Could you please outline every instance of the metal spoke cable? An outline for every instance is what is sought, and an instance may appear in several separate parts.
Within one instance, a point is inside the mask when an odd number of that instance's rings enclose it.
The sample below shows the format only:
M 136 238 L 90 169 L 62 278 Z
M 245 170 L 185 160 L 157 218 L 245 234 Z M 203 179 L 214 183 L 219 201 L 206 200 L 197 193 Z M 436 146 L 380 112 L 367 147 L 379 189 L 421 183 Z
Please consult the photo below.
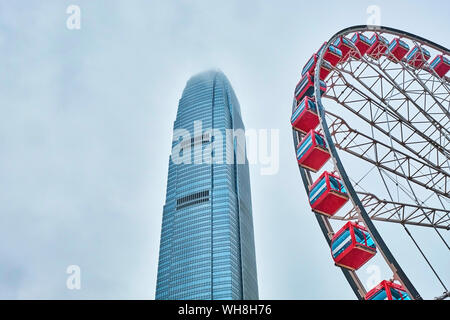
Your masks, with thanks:
M 428 259 L 425 254 L 416 241 L 407 227 L 403 224 L 402 225 L 406 232 L 417 248 L 428 265 L 442 286 L 445 290 L 446 291 L 448 291 L 444 283 L 431 263 Z M 437 233 L 449 250 L 450 250 L 449 246 L 445 240 L 435 226 L 433 226 L 433 228 Z M 415 193 L 409 181 L 407 179 L 407 182 L 414 196 L 416 202 L 420 207 L 420 202 L 415 194 Z M 394 156 L 399 164 L 400 167 L 404 174 L 404 172 L 403 168 L 398 160 L 396 153 L 394 151 Z M 392 137 L 391 139 L 390 129 L 390 125 L 388 121 L 389 133 L 391 146 L 393 149 Z M 429 221 L 432 225 L 432 222 L 430 218 L 423 212 L 425 216 Z M 389 100 L 387 102 L 389 105 Z
M 406 181 L 411 191 L 414 198 L 413 199 L 416 203 L 419 206 L 425 202 L 420 201 L 416 195 L 413 188 L 412 187 L 410 182 L 407 178 Z M 450 247 L 443 237 L 439 231 L 434 225 L 433 228 L 439 236 L 449 250 L 450 250 Z M 394 152 L 394 156 L 396 160 L 399 165 L 399 167 L 402 171 L 402 172 L 405 176 L 405 173 L 403 167 L 397 157 L 396 152 Z M 394 149 L 391 135 L 390 130 L 390 125 L 388 122 L 389 134 L 390 142 L 392 149 Z M 423 209 L 421 209 L 428 221 L 432 224 L 432 222 L 430 218 L 426 214 Z M 387 104 L 389 104 L 390 98 L 389 98 L 387 102 Z M 396 184 L 398 188 L 398 182 L 396 179 Z
M 409 230 L 404 224 L 403 226 L 405 230 L 420 252 L 423 257 L 442 286 L 445 290 L 445 291 L 449 291 L 448 290 L 444 283 L 432 265 L 430 261 L 429 261 L 424 253 L 412 235 Z
M 399 188 L 413 201 L 415 201 L 414 195 L 409 191 L 407 187 L 403 186 L 397 179 L 395 179 L 386 171 L 384 169 L 377 166 L 374 166 L 367 172 L 357 181 L 351 177 L 348 178 L 365 193 L 370 194 L 370 192 L 365 189 L 361 184 L 361 181 L 375 168 L 377 168 L 383 181 L 383 183 L 389 195 L 390 201 L 394 201 L 389 187 L 388 187 L 385 179 L 382 173 L 383 173 L 397 186 L 397 190 Z M 363 153 L 365 153 L 363 149 L 353 141 L 351 141 L 355 148 L 359 149 Z M 428 199 L 432 197 L 435 193 L 431 193 L 421 204 L 425 204 Z M 330 120 L 332 120 L 329 113 L 326 113 L 326 117 Z M 376 161 L 378 160 L 376 152 L 374 155 Z M 374 139 L 373 127 L 371 127 L 372 132 L 372 136 Z M 396 197 L 399 198 L 399 192 Z M 399 216 L 400 222 L 402 220 Z M 372 157 L 369 158 L 372 159 Z

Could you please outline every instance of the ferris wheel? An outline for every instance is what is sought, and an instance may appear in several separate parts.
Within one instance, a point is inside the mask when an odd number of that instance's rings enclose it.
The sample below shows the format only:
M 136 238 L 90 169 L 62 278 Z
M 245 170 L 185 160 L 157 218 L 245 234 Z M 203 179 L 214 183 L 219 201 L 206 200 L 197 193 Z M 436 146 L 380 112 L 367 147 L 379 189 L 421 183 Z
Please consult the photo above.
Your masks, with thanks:
M 450 50 L 418 36 L 388 27 L 363 25 L 347 28 L 335 34 L 306 62 L 295 90 L 291 120 L 296 158 L 311 208 L 330 247 L 331 258 L 342 271 L 358 299 L 375 300 L 385 299 L 390 300 L 423 299 L 391 251 L 392 243 L 387 241 L 378 230 L 381 223 L 397 224 L 404 232 L 411 246 L 429 271 L 428 275 L 443 289 L 433 297 L 440 299 L 449 298 L 450 292 L 440 269 L 417 240 L 410 228 L 425 228 L 431 237 L 436 237 L 441 255 L 450 259 L 449 233 L 450 227 L 450 79 L 446 75 L 450 68 Z M 384 280 L 371 288 L 365 288 L 357 271 L 375 256 L 386 264 Z

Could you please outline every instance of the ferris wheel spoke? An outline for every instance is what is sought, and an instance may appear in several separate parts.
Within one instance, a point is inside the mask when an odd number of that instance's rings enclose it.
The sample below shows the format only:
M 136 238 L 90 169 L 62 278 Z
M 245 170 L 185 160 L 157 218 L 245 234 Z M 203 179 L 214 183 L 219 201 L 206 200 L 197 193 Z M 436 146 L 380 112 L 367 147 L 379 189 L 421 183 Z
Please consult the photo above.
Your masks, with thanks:
M 338 103 L 370 125 L 374 127 L 388 137 L 393 136 L 396 142 L 425 161 L 437 167 L 443 167 L 449 158 L 450 151 L 446 147 L 450 145 L 450 140 L 445 139 L 444 143 L 441 145 L 430 137 L 436 130 L 432 131 L 433 125 L 429 124 L 425 127 L 419 128 L 415 127 L 412 123 L 399 114 L 395 109 L 385 105 L 379 101 L 375 101 L 373 97 L 355 87 L 342 77 L 331 77 L 331 88 L 336 87 L 335 90 L 328 90 L 325 97 L 330 99 Z M 426 148 L 431 145 L 436 152 L 433 159 L 429 159 L 429 154 Z M 381 100 L 388 100 L 386 98 Z
M 386 59 L 387 64 L 383 66 L 382 64 L 379 69 L 384 75 L 388 79 L 394 83 L 399 91 L 405 94 L 405 98 L 410 99 L 407 94 L 415 89 L 427 94 L 438 106 L 443 114 L 448 118 L 450 117 L 448 107 L 445 107 L 437 97 L 442 94 L 444 94 L 448 96 L 449 92 L 445 82 L 439 81 L 433 76 L 427 78 L 432 81 L 433 87 L 430 89 L 418 75 L 424 75 L 424 73 L 417 74 L 413 72 L 411 67 L 405 65 L 404 61 L 399 61 L 395 67 L 391 67 L 394 63 Z M 441 84 L 435 87 L 433 86 L 437 83 Z M 444 92 L 438 91 L 440 89 L 444 89 Z M 423 107 L 417 106 L 419 108 Z
M 385 78 L 382 74 L 378 73 L 370 77 L 368 76 L 361 77 L 357 74 L 351 72 L 348 70 L 342 69 L 338 71 L 353 79 L 367 91 L 364 92 L 349 82 L 349 79 L 342 76 L 345 86 L 351 90 L 355 91 L 355 95 L 360 96 L 360 100 L 364 98 L 368 101 L 373 101 L 373 105 L 378 106 L 377 115 L 382 110 L 390 110 L 392 116 L 414 132 L 419 135 L 422 140 L 434 145 L 436 147 L 440 148 L 445 157 L 448 159 L 450 152 L 447 148 L 450 143 L 450 132 L 447 128 L 450 123 L 450 121 L 444 114 L 438 121 L 425 112 L 415 101 L 400 88 L 396 87 L 395 82 Z M 385 92 L 384 96 L 375 91 L 374 86 L 383 86 Z M 365 73 L 371 64 L 366 63 L 366 68 L 359 68 Z M 410 136 L 410 138 L 417 140 L 416 137 Z M 356 62 L 361 64 L 366 62 Z M 405 93 L 407 98 L 405 100 Z M 413 104 L 416 108 L 414 110 Z M 405 114 L 406 118 L 402 115 Z
M 425 188 L 447 197 L 449 196 L 450 180 L 450 173 L 411 156 L 354 129 L 349 127 L 347 123 L 340 117 L 328 111 L 327 115 L 331 121 L 329 125 L 331 136 L 333 137 L 335 146 L 339 149 L 379 167 L 413 182 Z M 400 166 L 405 167 L 404 171 L 400 170 Z M 374 154 L 374 158 L 370 157 L 369 154 Z
M 399 69 L 397 75 L 393 74 L 390 74 L 389 70 L 380 68 L 384 75 L 398 92 L 403 95 L 405 99 L 405 103 L 409 102 L 433 124 L 441 131 L 445 132 L 447 138 L 448 138 L 449 128 L 439 123 L 445 118 L 447 126 L 449 122 L 450 114 L 448 109 L 449 108 L 443 105 L 443 101 L 447 101 L 450 94 L 448 90 L 445 92 L 438 92 L 438 88 L 446 88 L 443 84 L 430 89 L 420 77 L 411 71 L 411 67 L 405 66 L 403 61 L 399 63 L 404 67 Z M 436 83 L 436 77 L 431 76 L 430 78 L 434 78 L 432 84 Z M 436 110 L 433 112 L 432 108 L 437 106 L 440 111 Z M 439 95 L 444 95 L 442 98 L 438 99 Z M 423 105 L 420 105 L 420 98 Z M 436 118 L 431 117 L 432 113 Z M 430 102 L 424 98 L 429 98 Z
M 327 96 L 327 97 L 337 102 L 351 112 L 356 115 L 367 123 L 370 124 L 380 132 L 389 137 L 391 131 L 395 129 L 400 132 L 399 136 L 393 136 L 393 140 L 408 151 L 435 168 L 440 168 L 445 169 L 446 160 L 432 161 L 428 158 L 429 155 L 426 149 L 429 144 L 427 141 L 413 140 L 412 138 L 416 133 L 409 128 L 404 126 L 402 122 L 396 119 L 392 119 L 385 120 L 380 117 L 374 118 L 377 116 L 373 106 L 373 102 L 369 101 L 357 109 L 352 104 L 358 100 L 346 102 L 334 97 Z M 387 124 L 391 124 L 390 129 L 386 128 Z M 384 113 L 381 112 L 380 115 Z
M 435 208 L 425 207 L 412 204 L 403 203 L 379 199 L 375 194 L 358 192 L 361 200 L 370 216 L 373 220 L 396 223 L 413 225 L 427 227 L 434 227 L 439 229 L 450 230 L 450 210 Z M 330 219 L 345 220 L 354 220 L 358 218 L 358 212 L 353 208 L 341 216 L 334 216 Z M 431 222 L 426 221 L 428 216 L 430 218 Z
M 444 112 L 436 108 L 436 105 L 442 106 L 434 95 L 427 90 L 424 90 L 423 85 L 418 86 L 416 80 L 412 77 L 403 80 L 403 83 L 398 84 L 387 72 L 383 73 L 377 70 L 373 64 L 367 59 L 353 62 L 365 66 L 357 73 L 352 73 L 344 68 L 340 70 L 351 76 L 362 85 L 373 93 L 375 85 L 385 89 L 381 91 L 381 95 L 375 94 L 380 102 L 385 102 L 388 96 L 391 100 L 400 102 L 394 108 L 397 113 L 407 115 L 407 120 L 413 123 L 428 123 L 433 124 L 440 133 L 448 140 L 450 140 L 448 124 L 450 123 L 448 111 Z M 417 110 L 417 112 L 412 111 L 413 105 Z M 427 97 L 435 101 L 428 102 Z M 411 87 L 414 83 L 417 86 Z M 370 71 L 369 75 L 365 74 Z M 448 93 L 445 94 L 448 98 Z M 426 121 L 422 120 L 424 117 Z M 429 130 L 430 127 L 425 130 Z

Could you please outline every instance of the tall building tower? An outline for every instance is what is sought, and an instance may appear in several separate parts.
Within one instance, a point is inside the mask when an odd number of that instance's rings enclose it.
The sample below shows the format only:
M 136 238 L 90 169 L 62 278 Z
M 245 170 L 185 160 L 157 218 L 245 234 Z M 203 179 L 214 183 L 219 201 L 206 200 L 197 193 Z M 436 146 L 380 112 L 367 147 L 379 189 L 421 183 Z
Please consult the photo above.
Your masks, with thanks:
M 221 71 L 209 71 L 194 76 L 188 81 L 180 100 L 174 130 L 185 130 L 191 135 L 189 139 L 179 139 L 175 134 L 169 164 L 166 200 L 163 210 L 163 214 L 156 293 L 156 299 L 201 299 L 205 300 L 220 299 L 258 299 L 258 291 L 254 239 L 249 171 L 244 145 L 235 137 L 224 139 L 222 144 L 213 134 L 207 133 L 209 129 L 217 129 L 225 138 L 227 129 L 244 129 L 237 98 L 226 76 Z M 216 150 L 223 151 L 223 164 L 218 161 L 199 161 L 205 154 L 215 156 Z M 185 159 L 191 159 L 192 163 L 174 161 L 181 156 Z M 202 127 L 202 132 L 197 131 L 199 122 Z M 244 161 L 236 161 L 240 156 Z

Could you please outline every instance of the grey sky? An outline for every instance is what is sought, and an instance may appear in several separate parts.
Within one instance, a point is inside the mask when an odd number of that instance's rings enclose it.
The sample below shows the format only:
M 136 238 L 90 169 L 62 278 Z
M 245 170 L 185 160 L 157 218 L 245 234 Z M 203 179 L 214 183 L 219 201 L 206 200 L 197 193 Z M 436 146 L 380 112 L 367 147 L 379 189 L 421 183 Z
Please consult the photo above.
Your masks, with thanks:
M 449 47 L 449 3 L 440 1 L 330 1 L 326 4 L 312 1 L 96 1 L 16 1 L 0 0 L 0 298 L 75 298 L 154 298 L 160 230 L 172 133 L 178 102 L 186 82 L 191 75 L 212 68 L 220 68 L 231 81 L 241 105 L 243 119 L 247 128 L 280 128 L 280 170 L 278 175 L 260 176 L 258 166 L 251 166 L 251 176 L 259 287 L 261 299 L 355 298 L 340 270 L 333 265 L 326 244 L 315 220 L 309 209 L 294 157 L 289 120 L 293 89 L 298 80 L 300 69 L 313 52 L 337 31 L 348 26 L 367 23 L 367 5 L 376 4 L 381 7 L 381 24 L 409 31 Z M 421 276 L 424 269 L 416 265 L 416 252 L 399 249 L 395 252 L 417 282 L 419 291 L 428 299 L 437 295 L 435 283 L 429 284 L 430 277 Z M 66 267 L 72 264 L 80 265 L 82 273 L 82 290 L 66 289 Z M 71 3 L 81 6 L 81 30 L 68 30 L 66 9 Z M 399 228 L 379 226 L 388 241 L 397 242 L 405 236 L 396 237 Z M 450 258 L 437 256 L 441 271 L 449 272 Z M 433 245 L 429 243 L 428 251 L 437 255 L 445 250 L 433 251 Z

